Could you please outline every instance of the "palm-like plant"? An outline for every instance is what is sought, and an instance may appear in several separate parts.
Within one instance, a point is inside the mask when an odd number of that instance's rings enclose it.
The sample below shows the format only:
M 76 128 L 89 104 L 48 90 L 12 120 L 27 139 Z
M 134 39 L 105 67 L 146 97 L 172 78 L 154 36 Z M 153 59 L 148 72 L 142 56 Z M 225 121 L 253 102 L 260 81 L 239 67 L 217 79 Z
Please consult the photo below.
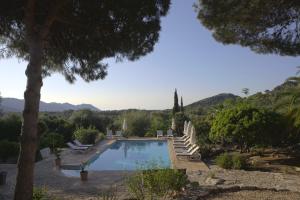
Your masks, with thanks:
M 281 107 L 286 107 L 287 113 L 290 114 L 299 114 L 300 94 L 300 76 L 299 76 L 294 76 L 287 79 L 286 82 L 292 83 L 295 86 L 291 88 L 290 88 L 282 93 L 280 97 L 284 97 L 277 103 L 276 107 L 278 108 Z M 297 73 L 297 75 L 300 73 L 300 67 L 298 67 L 299 69 Z

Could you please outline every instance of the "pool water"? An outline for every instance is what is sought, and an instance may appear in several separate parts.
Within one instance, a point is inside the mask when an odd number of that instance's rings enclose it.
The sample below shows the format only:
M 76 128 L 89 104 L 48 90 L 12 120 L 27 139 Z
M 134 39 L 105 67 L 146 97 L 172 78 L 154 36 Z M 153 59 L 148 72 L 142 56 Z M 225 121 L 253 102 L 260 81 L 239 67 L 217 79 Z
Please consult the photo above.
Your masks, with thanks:
M 168 147 L 168 142 L 165 140 L 119 140 L 114 143 L 101 154 L 97 154 L 90 160 L 86 166 L 86 169 L 90 171 L 111 170 L 136 170 L 141 168 L 146 169 L 153 168 L 153 165 L 158 165 L 162 168 L 170 168 L 171 166 Z M 71 175 L 70 170 L 64 170 L 64 173 Z

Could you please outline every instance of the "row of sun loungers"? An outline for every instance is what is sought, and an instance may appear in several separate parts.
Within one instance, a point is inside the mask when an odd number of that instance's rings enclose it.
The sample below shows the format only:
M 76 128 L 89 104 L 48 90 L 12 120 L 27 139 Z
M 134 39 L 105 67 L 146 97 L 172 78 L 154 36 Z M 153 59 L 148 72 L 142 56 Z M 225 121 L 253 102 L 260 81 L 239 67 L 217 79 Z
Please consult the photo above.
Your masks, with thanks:
M 195 137 L 195 135 L 192 136 L 192 134 L 196 134 L 194 131 L 193 133 L 185 134 L 184 136 L 175 138 L 173 140 L 173 145 L 176 156 L 180 158 L 183 157 L 189 158 L 187 159 L 190 160 L 199 160 L 201 159 L 201 155 L 198 151 L 200 147 L 194 142 L 191 142 L 191 137 Z
M 157 130 L 157 138 L 162 137 L 164 137 L 163 132 L 162 130 Z M 170 128 L 167 132 L 167 135 L 165 136 L 169 137 L 173 137 L 173 132 Z

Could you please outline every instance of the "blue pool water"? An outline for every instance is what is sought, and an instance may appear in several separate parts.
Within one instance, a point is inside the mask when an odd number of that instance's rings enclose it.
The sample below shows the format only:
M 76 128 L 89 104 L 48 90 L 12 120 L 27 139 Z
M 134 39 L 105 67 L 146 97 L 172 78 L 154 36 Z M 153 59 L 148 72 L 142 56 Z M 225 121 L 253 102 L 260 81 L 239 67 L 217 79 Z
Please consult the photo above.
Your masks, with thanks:
M 119 140 L 114 143 L 107 149 L 103 153 L 94 155 L 96 156 L 90 160 L 86 167 L 87 170 L 91 170 L 95 171 L 102 170 L 135 170 L 141 168 L 150 168 L 153 163 L 157 164 L 161 167 L 169 168 L 171 165 L 169 154 L 168 145 L 167 141 L 163 140 Z M 64 170 L 64 174 L 65 173 L 70 175 L 70 172 L 65 172 L 71 170 Z

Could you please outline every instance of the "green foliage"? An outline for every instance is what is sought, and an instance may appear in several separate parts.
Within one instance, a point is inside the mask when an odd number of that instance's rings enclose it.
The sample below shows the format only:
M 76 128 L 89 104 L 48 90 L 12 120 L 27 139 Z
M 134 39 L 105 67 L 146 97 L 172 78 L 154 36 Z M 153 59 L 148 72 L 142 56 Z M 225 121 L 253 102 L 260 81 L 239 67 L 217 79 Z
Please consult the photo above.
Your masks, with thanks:
M 99 113 L 91 111 L 92 110 L 82 110 L 73 112 L 70 118 L 70 122 L 73 124 L 76 124 L 77 127 L 80 127 L 87 128 L 91 126 L 102 132 L 104 132 L 106 131 L 106 127 L 112 122 L 111 119 L 105 116 L 103 116 L 99 115 Z
M 118 200 L 117 193 L 117 187 L 113 188 L 112 186 L 110 189 L 105 191 L 101 192 L 98 198 L 96 199 L 101 200 Z
M 242 154 L 233 154 L 232 157 L 232 168 L 235 169 L 246 169 L 247 167 L 247 159 L 246 157 L 241 155 Z
M 247 167 L 247 161 L 246 157 L 241 155 L 242 154 L 235 154 L 231 155 L 227 153 L 226 153 L 219 155 L 215 160 L 216 164 L 220 167 L 226 169 L 246 169 Z
M 6 140 L 0 140 L 0 159 L 5 162 L 10 158 L 16 158 L 18 156 L 19 152 L 19 144 L 15 142 L 11 142 Z
M 95 129 L 91 127 L 87 128 L 87 129 L 81 127 L 77 129 L 74 133 L 74 137 L 82 143 L 85 144 L 94 144 L 99 132 Z
M 180 112 L 184 112 L 183 99 L 181 95 L 181 101 L 180 108 Z
M 220 167 L 226 169 L 231 169 L 233 165 L 232 160 L 232 156 L 227 153 L 226 153 L 219 155 L 215 160 L 216 164 Z
M 101 141 L 106 138 L 105 134 L 103 133 L 98 133 L 97 137 L 96 135 L 96 140 L 99 141 Z
M 49 148 L 51 149 L 52 153 L 56 148 L 60 148 L 64 146 L 64 140 L 63 136 L 57 133 L 47 133 L 42 136 L 40 143 L 40 148 L 50 147 Z
M 197 115 L 206 115 L 213 111 L 214 111 L 217 109 L 218 105 L 222 104 L 226 101 L 236 101 L 241 97 L 235 96 L 237 95 L 223 93 L 221 94 L 220 94 L 207 98 L 201 100 L 185 106 L 186 113 Z
M 75 81 L 77 75 L 86 81 L 90 81 L 102 79 L 107 75 L 107 64 L 100 63 L 104 58 L 110 58 L 136 60 L 150 52 L 153 51 L 154 44 L 158 41 L 160 28 L 160 18 L 166 15 L 170 4 L 170 0 L 154 1 L 146 1 L 146 0 L 126 2 L 120 1 L 115 2 L 109 1 L 104 1 L 100 3 L 96 0 L 88 1 L 72 1 L 49 3 L 52 1 L 35 2 L 30 6 L 27 5 L 27 1 L 18 1 L 14 0 L 10 3 L 4 2 L 0 2 L 0 38 L 0 46 L 3 47 L 0 56 L 2 57 L 14 55 L 21 59 L 29 60 L 30 56 L 29 39 L 37 43 L 42 42 L 42 60 L 44 75 L 49 75 L 53 72 L 59 72 L 66 77 L 67 80 L 71 82 Z M 28 12 L 32 12 L 32 23 L 26 23 L 25 17 Z
M 177 89 L 175 89 L 174 96 L 174 100 L 173 113 L 173 117 L 176 113 L 180 112 L 180 108 L 178 102 L 178 98 Z
M 20 132 L 21 132 L 22 121 L 20 116 L 14 114 L 10 114 L 2 118 L 0 118 L 0 140 L 4 140 L 15 141 L 15 142 L 19 141 Z
M 64 140 L 65 143 L 72 140 L 73 133 L 75 129 L 75 126 L 72 122 L 62 118 L 56 115 L 52 116 L 46 115 L 45 114 L 41 116 L 40 121 L 44 122 L 47 126 L 48 128 L 48 132 L 53 132 L 58 133 L 63 136 Z
M 125 118 L 127 122 L 127 130 L 128 136 L 136 136 L 143 137 L 149 131 L 150 127 L 150 114 L 144 111 L 131 111 L 124 114 L 120 117 L 121 121 Z
M 49 200 L 54 198 L 50 198 L 47 193 L 47 189 L 44 187 L 34 187 L 33 190 L 33 196 L 32 200 Z
M 167 131 L 170 125 L 169 119 L 169 115 L 161 112 L 152 112 L 150 116 L 150 129 L 147 133 L 148 136 L 156 136 L 156 131 L 159 130 L 163 130 L 165 132 Z
M 228 108 L 224 109 L 217 113 L 213 121 L 209 136 L 211 140 L 224 143 L 224 142 L 228 142 L 237 143 L 241 149 L 241 151 L 246 150 L 248 151 L 250 147 L 259 144 L 267 144 L 271 145 L 279 143 L 282 137 L 282 131 L 284 127 L 283 125 L 282 118 L 279 114 L 272 112 L 256 108 L 243 103 L 236 106 L 232 108 Z
M 254 51 L 258 53 L 273 53 L 283 55 L 296 56 L 300 56 L 299 44 L 300 46 L 300 41 L 298 37 L 298 20 L 300 6 L 298 0 L 280 1 L 248 0 L 249 1 L 231 0 L 222 1 L 218 0 L 199 0 L 198 17 L 204 26 L 213 32 L 213 35 L 216 40 L 225 44 L 237 44 L 249 47 Z
M 184 121 L 187 121 L 188 120 L 187 116 L 183 113 L 181 112 L 177 112 L 179 113 L 176 113 L 174 117 L 176 126 L 176 131 L 177 135 L 181 135 L 183 134 L 184 126 Z
M 127 178 L 126 184 L 131 195 L 135 198 L 139 200 L 151 199 L 164 198 L 170 197 L 173 193 L 181 190 L 188 183 L 187 176 L 180 171 L 173 169 L 153 169 L 151 170 L 139 171 L 134 175 Z

